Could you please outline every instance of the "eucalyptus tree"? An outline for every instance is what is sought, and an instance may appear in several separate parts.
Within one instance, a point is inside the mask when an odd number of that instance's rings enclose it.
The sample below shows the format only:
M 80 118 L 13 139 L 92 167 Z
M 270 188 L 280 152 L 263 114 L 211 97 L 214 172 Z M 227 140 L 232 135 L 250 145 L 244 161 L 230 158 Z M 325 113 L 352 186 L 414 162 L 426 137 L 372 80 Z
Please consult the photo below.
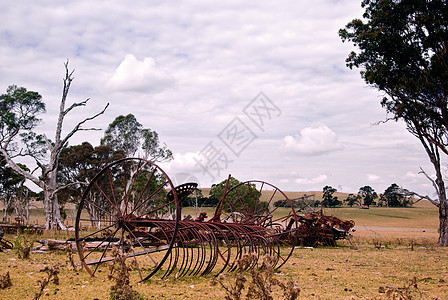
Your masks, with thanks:
M 378 197 L 378 196 L 374 189 L 370 186 L 364 186 L 360 188 L 358 192 L 358 195 L 360 195 L 362 199 L 362 204 L 368 207 L 371 205 L 375 205 L 375 199 L 379 198 Z
M 384 94 L 381 104 L 391 116 L 387 120 L 403 120 L 409 132 L 418 138 L 426 152 L 435 172 L 435 180 L 428 176 L 437 192 L 438 201 L 425 197 L 439 207 L 439 245 L 448 247 L 448 207 L 442 165 L 443 155 L 448 155 L 448 57 L 447 53 L 448 33 L 448 3 L 444 0 L 364 0 L 361 4 L 365 11 L 361 19 L 354 19 L 338 32 L 342 40 L 352 42 L 359 50 L 351 52 L 346 61 L 349 68 L 360 68 L 362 77 L 366 83 L 376 88 Z
M 321 205 L 325 207 L 335 207 L 342 204 L 342 202 L 338 200 L 338 197 L 333 195 L 337 190 L 334 188 L 330 186 L 325 186 L 323 189 L 323 194 L 322 198 L 323 198 Z
M 361 197 L 359 195 L 355 195 L 351 193 L 350 193 L 344 201 L 348 206 L 353 207 L 353 205 L 357 204 L 357 205 L 361 206 Z
M 158 133 L 148 128 L 143 128 L 143 125 L 137 121 L 136 117 L 132 114 L 125 115 L 127 116 L 120 115 L 111 123 L 109 125 L 105 132 L 104 136 L 101 140 L 101 145 L 106 145 L 111 147 L 115 150 L 122 150 L 129 157 L 135 156 L 153 161 L 154 162 L 162 162 L 171 160 L 173 157 L 172 151 L 168 149 L 166 145 L 160 143 Z
M 385 202 L 386 206 L 389 207 L 405 207 L 409 205 L 409 206 L 413 204 L 412 200 L 408 195 L 409 191 L 405 190 L 399 186 L 395 183 L 393 183 L 386 189 L 380 197 L 379 202 Z

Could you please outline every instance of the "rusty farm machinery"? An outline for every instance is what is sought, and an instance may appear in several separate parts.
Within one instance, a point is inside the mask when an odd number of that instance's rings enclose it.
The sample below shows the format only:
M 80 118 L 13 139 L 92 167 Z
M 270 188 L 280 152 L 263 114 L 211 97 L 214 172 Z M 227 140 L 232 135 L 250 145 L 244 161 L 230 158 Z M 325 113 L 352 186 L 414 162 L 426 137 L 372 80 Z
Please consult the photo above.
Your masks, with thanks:
M 234 186 L 226 185 L 219 203 L 216 208 L 213 217 L 207 218 L 203 213 L 195 220 L 181 219 L 182 202 L 197 188 L 197 183 L 188 183 L 175 187 L 166 173 L 158 166 L 152 162 L 137 158 L 125 158 L 109 164 L 94 177 L 86 189 L 78 208 L 75 226 L 75 240 L 81 263 L 90 275 L 94 276 L 98 272 L 100 264 L 113 260 L 111 250 L 115 248 L 133 262 L 136 280 L 143 281 L 157 274 L 162 278 L 169 276 L 187 276 L 215 274 L 241 269 L 250 269 L 259 267 L 264 256 L 271 256 L 275 270 L 285 264 L 302 238 L 318 228 L 327 228 L 329 223 L 325 222 L 304 221 L 305 216 L 298 215 L 286 194 L 276 187 L 266 182 L 257 180 L 244 182 Z M 244 256 L 251 259 L 243 265 L 237 263 Z M 336 229 L 347 232 L 354 224 Z M 272 204 L 280 200 L 282 209 Z M 330 229 L 335 228 L 339 224 L 333 224 Z

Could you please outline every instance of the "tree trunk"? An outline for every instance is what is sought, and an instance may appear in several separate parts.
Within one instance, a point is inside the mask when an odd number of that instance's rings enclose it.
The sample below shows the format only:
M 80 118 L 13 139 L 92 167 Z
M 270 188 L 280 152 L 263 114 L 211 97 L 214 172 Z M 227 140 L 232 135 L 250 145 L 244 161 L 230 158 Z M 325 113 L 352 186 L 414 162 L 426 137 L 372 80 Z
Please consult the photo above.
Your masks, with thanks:
M 8 204 L 6 200 L 4 206 L 4 211 L 3 222 L 6 223 L 7 221 L 7 216 Z
M 436 178 L 434 183 L 436 187 L 439 203 L 439 233 L 438 246 L 448 246 L 448 208 L 446 194 L 445 184 L 441 170 L 441 166 L 439 154 L 437 148 L 435 148 L 434 155 L 430 157 L 433 164 L 435 168 L 435 172 Z
M 439 234 L 438 245 L 441 246 L 448 246 L 448 206 L 446 200 L 446 194 L 444 199 L 441 198 L 443 197 L 439 197 Z
M 57 185 L 56 178 L 56 171 L 52 171 L 48 173 L 44 193 L 44 197 L 45 217 L 46 221 L 45 222 L 45 229 L 59 229 L 66 230 L 66 228 L 61 217 L 60 212 L 60 206 L 58 202 L 56 193 L 53 192 L 56 190 Z
M 3 222 L 6 223 L 7 223 L 7 221 L 8 211 L 11 205 L 12 200 L 12 196 L 7 195 L 5 196 L 4 205 L 4 211 Z

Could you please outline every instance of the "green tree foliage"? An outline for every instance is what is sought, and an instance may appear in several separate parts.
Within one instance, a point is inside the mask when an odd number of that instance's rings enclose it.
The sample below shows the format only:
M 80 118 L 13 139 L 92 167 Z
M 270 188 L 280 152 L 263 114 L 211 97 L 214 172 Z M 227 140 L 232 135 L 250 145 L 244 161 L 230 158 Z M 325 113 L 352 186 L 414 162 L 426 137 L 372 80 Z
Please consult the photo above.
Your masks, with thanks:
M 351 193 L 350 193 L 345 200 L 345 202 L 348 206 L 352 207 L 354 205 L 361 205 L 361 197 L 359 195 L 355 195 Z
M 445 184 L 441 167 L 441 152 L 448 155 L 448 57 L 447 53 L 448 29 L 448 2 L 443 0 L 404 0 L 400 1 L 388 0 L 363 0 L 362 5 L 365 11 L 361 19 L 354 19 L 338 32 L 342 40 L 352 42 L 360 51 L 353 51 L 346 60 L 348 68 L 361 68 L 361 76 L 367 83 L 384 92 L 385 96 L 381 102 L 393 120 L 402 120 L 406 123 L 408 131 L 420 140 L 435 170 L 436 180 L 426 176 L 432 182 L 438 195 L 438 202 L 426 198 L 439 207 L 439 245 L 448 246 L 448 208 Z
M 323 189 L 323 199 L 321 205 L 325 207 L 335 207 L 342 204 L 342 202 L 338 200 L 338 197 L 333 195 L 337 190 L 334 188 L 330 186 L 325 186 Z
M 227 186 L 227 191 L 228 191 L 234 187 L 241 183 L 241 182 L 233 177 L 232 177 L 228 180 L 224 180 L 217 184 L 213 184 L 211 187 L 210 194 L 209 192 L 210 196 L 211 197 L 215 199 L 219 202 L 222 200 L 223 195 L 226 191 L 226 184 Z M 224 203 L 223 205 L 223 209 L 227 211 L 231 210 L 230 209 L 230 204 L 228 203 Z M 232 193 L 235 194 L 236 192 Z
M 380 197 L 379 202 L 379 204 L 384 205 L 388 207 L 405 207 L 409 205 L 412 205 L 412 202 L 410 198 L 406 196 L 402 188 L 400 188 L 395 182 L 388 187 Z
M 234 212 L 239 212 L 244 214 L 247 216 L 260 213 L 265 210 L 268 203 L 260 201 L 260 191 L 258 191 L 255 185 L 250 183 L 243 183 L 232 177 L 231 177 L 227 186 L 227 191 L 226 188 L 227 180 L 224 180 L 218 184 L 212 185 L 210 192 L 210 197 L 213 197 L 220 202 L 222 200 L 224 192 L 226 192 L 224 200 L 222 204 L 222 210 L 229 213 Z
M 124 158 L 124 151 L 113 151 L 111 147 L 107 146 L 101 146 L 93 147 L 89 142 L 85 142 L 80 145 L 71 146 L 64 148 L 60 155 L 57 175 L 58 177 L 58 181 L 66 187 L 58 193 L 61 203 L 70 202 L 78 202 L 84 190 L 84 188 L 105 165 L 119 159 Z
M 13 159 L 19 156 L 30 156 L 40 158 L 45 154 L 43 136 L 35 134 L 32 130 L 42 121 L 37 115 L 45 112 L 45 105 L 42 101 L 42 97 L 37 92 L 29 91 L 25 88 L 12 85 L 7 88 L 7 93 L 0 95 L 0 153 L 4 161 L 14 167 L 11 163 Z M 26 147 L 18 150 L 18 140 L 20 140 Z M 20 167 L 17 165 L 15 169 L 19 172 Z
M 128 157 L 132 157 L 136 155 L 142 158 L 148 159 L 154 162 L 161 161 L 167 161 L 171 160 L 173 156 L 171 150 L 167 149 L 166 145 L 160 144 L 158 133 L 149 129 L 145 129 L 142 124 L 139 123 L 133 114 L 129 114 L 125 116 L 120 115 L 109 125 L 105 132 L 104 136 L 101 140 L 101 145 L 106 145 L 111 147 L 115 150 L 123 150 Z
M 368 186 L 364 186 L 359 189 L 358 195 L 360 195 L 363 201 L 362 200 L 362 204 L 368 207 L 371 205 L 375 205 L 376 204 L 375 199 L 379 198 L 377 194 L 372 187 Z
M 212 196 L 208 197 L 205 197 L 200 189 L 196 189 L 190 196 L 186 198 L 186 200 L 182 202 L 182 206 L 185 207 L 194 207 L 196 204 L 196 199 L 197 201 L 198 207 L 216 207 L 219 201 L 216 197 Z
M 29 91 L 22 87 L 17 87 L 16 85 L 12 85 L 7 88 L 7 93 L 0 96 L 0 140 L 3 151 L 10 152 L 14 151 L 14 140 L 17 135 L 26 135 L 40 123 L 41 119 L 38 118 L 38 115 L 45 112 L 45 105 L 42 101 L 42 97 L 37 92 Z

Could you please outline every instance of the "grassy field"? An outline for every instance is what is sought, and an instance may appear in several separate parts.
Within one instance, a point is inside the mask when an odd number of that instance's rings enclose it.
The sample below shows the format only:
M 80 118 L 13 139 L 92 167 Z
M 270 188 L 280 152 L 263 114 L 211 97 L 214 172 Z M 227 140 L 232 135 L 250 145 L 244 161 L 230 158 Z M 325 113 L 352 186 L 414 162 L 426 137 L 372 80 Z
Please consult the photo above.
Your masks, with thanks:
M 297 248 L 288 262 L 274 275 L 279 281 L 298 280 L 301 291 L 299 299 L 389 299 L 385 292 L 395 290 L 405 292 L 410 280 L 415 277 L 418 290 L 414 287 L 407 289 L 416 299 L 442 299 L 448 299 L 448 249 L 435 246 L 437 239 L 438 214 L 436 208 L 425 202 L 420 202 L 413 208 L 373 208 L 368 209 L 348 208 L 325 209 L 325 213 L 345 219 L 353 219 L 356 223 L 356 230 L 351 241 L 339 241 L 338 247 Z M 19 259 L 14 251 L 8 250 L 0 254 L 0 276 L 9 272 L 13 286 L 0 291 L 0 299 L 32 299 L 39 289 L 38 281 L 46 277 L 45 273 L 40 271 L 47 266 L 58 266 L 60 270 L 60 284 L 49 283 L 41 299 L 108 299 L 112 283 L 107 277 L 109 270 L 107 266 L 101 266 L 97 277 L 92 278 L 83 270 L 73 270 L 68 262 L 68 256 L 65 252 L 42 253 L 33 253 L 28 260 Z M 223 299 L 226 292 L 218 286 L 211 286 L 213 275 L 202 277 L 170 278 L 166 279 L 155 278 L 143 283 L 133 283 L 133 288 L 149 299 Z M 67 239 L 72 233 L 47 232 L 44 236 L 36 239 L 50 238 Z M 182 213 L 194 215 L 194 208 L 188 208 Z M 274 290 L 274 299 L 281 299 L 279 290 Z M 15 240 L 15 235 L 6 235 L 7 240 Z M 208 216 L 213 215 L 213 209 L 207 209 Z M 247 271 L 242 273 L 247 279 L 251 277 Z M 34 211 L 34 216 L 39 217 L 40 212 Z

